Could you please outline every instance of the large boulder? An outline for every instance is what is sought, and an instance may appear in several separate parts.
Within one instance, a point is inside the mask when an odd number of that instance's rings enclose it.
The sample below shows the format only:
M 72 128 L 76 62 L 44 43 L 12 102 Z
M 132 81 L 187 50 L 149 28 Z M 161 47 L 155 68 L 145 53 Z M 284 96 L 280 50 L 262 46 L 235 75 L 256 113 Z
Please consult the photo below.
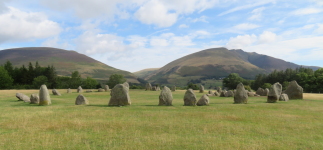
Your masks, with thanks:
M 160 94 L 159 99 L 159 106 L 170 106 L 172 105 L 173 97 L 170 89 L 166 86 L 164 86 L 164 87 Z
M 39 95 L 39 105 L 51 105 L 51 101 L 50 97 L 49 92 L 46 85 L 42 85 L 40 88 Z
M 200 85 L 200 93 L 204 93 L 204 86 L 202 85 Z
M 233 91 L 232 90 L 228 90 L 224 95 L 226 97 L 233 97 L 234 95 Z
M 176 91 L 176 86 L 174 84 L 171 89 L 171 91 Z
M 129 88 L 124 84 L 117 84 L 111 91 L 110 96 L 111 94 L 111 97 L 108 105 L 111 106 L 120 106 L 131 105 L 131 102 L 129 94 Z
M 185 94 L 184 97 L 184 106 L 195 106 L 197 102 L 197 99 L 195 94 L 193 90 L 192 89 L 188 89 Z
M 197 106 L 200 106 L 209 105 L 209 98 L 205 93 L 199 100 L 197 103 Z
M 287 97 L 291 100 L 296 99 L 303 99 L 303 88 L 301 86 L 300 87 L 296 81 L 291 81 L 288 86 L 286 90 L 283 92 L 289 96 Z
M 67 93 L 72 93 L 71 89 L 69 89 L 71 88 L 67 89 Z
M 100 89 L 99 87 L 98 92 L 105 92 L 105 90 L 101 88 Z
M 221 87 L 218 87 L 217 90 L 218 93 L 221 93 L 222 91 Z
M 30 100 L 30 104 L 39 104 L 39 98 L 38 93 L 34 93 L 36 94 L 31 94 Z
M 82 93 L 83 90 L 81 86 L 80 85 L 77 89 L 77 93 Z
M 260 86 L 256 92 L 256 94 L 261 95 L 261 96 L 264 95 L 264 88 L 263 90 Z
M 265 91 L 264 92 L 262 96 L 268 96 L 269 92 L 269 89 L 267 88 L 263 90 Z
M 107 85 L 106 84 L 104 88 L 105 92 L 109 91 L 109 86 Z
M 245 105 L 248 101 L 248 95 L 245 89 L 243 84 L 241 83 L 240 82 L 237 86 L 235 95 L 234 96 L 234 103 L 237 104 L 245 103 Z
M 75 104 L 76 105 L 89 105 L 89 101 L 81 94 L 80 93 L 76 99 Z
M 269 90 L 269 93 L 267 97 L 267 102 L 270 103 L 274 103 L 278 101 L 282 92 L 282 86 L 281 84 L 277 82 L 278 83 L 273 84 Z
M 152 87 L 150 83 L 147 83 L 145 87 L 145 90 L 148 91 L 152 90 Z
M 281 94 L 279 100 L 280 101 L 289 101 L 289 98 L 287 94 Z
M 18 101 L 30 102 L 30 98 L 26 95 L 21 93 L 16 93 L 16 96 L 19 100 Z
M 61 94 L 59 93 L 60 92 L 55 89 L 52 89 L 53 96 L 54 95 L 61 96 Z

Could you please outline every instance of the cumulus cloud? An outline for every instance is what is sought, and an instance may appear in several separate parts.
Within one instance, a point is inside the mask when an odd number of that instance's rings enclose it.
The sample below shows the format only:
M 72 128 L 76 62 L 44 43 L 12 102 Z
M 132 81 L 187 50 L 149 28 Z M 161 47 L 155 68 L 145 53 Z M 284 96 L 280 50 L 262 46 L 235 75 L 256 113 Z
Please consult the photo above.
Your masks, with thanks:
M 249 20 L 259 20 L 257 21 L 261 20 L 262 15 L 262 11 L 265 10 L 265 7 L 262 7 L 254 9 L 251 13 L 254 14 L 252 16 L 247 19 Z
M 317 24 L 318 27 L 315 31 L 316 33 L 323 34 L 323 24 Z
M 179 24 L 179 28 L 189 28 L 189 26 L 185 24 L 181 24 L 180 26 Z
M 191 21 L 191 22 L 195 22 L 193 23 L 198 22 L 203 22 L 208 23 L 208 21 L 206 21 L 207 17 L 205 16 L 201 16 L 200 18 L 196 18 Z
M 12 7 L 9 7 L 9 11 L 6 13 L 0 14 L 0 43 L 9 42 L 23 42 L 38 39 L 42 39 L 55 36 L 59 34 L 60 33 L 62 29 L 60 28 L 59 24 L 48 19 L 46 15 L 42 13 L 34 12 L 29 12 L 29 13 L 21 11 Z
M 314 8 L 301 8 L 303 9 L 298 9 L 290 13 L 293 15 L 299 16 L 304 15 L 315 14 L 319 13 L 323 11 L 322 9 Z
M 239 24 L 233 27 L 232 29 L 235 30 L 239 31 L 244 30 L 249 30 L 254 29 L 260 27 L 260 26 L 255 24 L 249 23 L 241 23 L 243 24 Z
M 258 43 L 262 44 L 267 43 L 271 43 L 276 41 L 277 39 L 277 35 L 274 33 L 269 31 L 265 31 L 259 36 Z
M 228 43 L 226 45 L 227 48 L 230 49 L 243 49 L 249 46 L 256 41 L 257 37 L 257 36 L 253 34 L 251 35 L 242 35 L 242 36 L 240 35 L 236 37 L 232 37 L 230 38 Z

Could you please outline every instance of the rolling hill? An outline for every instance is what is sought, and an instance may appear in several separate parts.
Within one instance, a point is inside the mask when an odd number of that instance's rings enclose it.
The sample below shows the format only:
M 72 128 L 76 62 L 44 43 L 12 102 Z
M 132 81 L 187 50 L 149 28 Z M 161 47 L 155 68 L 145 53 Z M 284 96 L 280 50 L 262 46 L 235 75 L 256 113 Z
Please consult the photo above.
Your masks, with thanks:
M 161 83 L 166 84 L 185 85 L 188 81 L 198 79 L 210 79 L 215 78 L 215 79 L 228 76 L 231 73 L 238 73 L 242 77 L 248 79 L 254 79 L 255 76 L 260 73 L 268 73 L 274 70 L 284 70 L 288 68 L 295 68 L 301 66 L 296 64 L 272 57 L 255 53 L 244 52 L 243 50 L 229 50 L 225 48 L 213 48 L 211 49 L 203 50 L 183 57 L 169 63 L 163 67 L 156 71 L 148 75 L 145 79 L 150 82 Z M 315 70 L 320 67 L 310 67 Z
M 135 72 L 132 73 L 134 74 L 138 77 L 144 79 L 149 76 L 149 75 L 154 73 L 155 72 L 159 69 L 161 68 L 147 68 L 149 69 L 145 69 Z
M 135 83 L 139 83 L 136 76 L 129 72 L 117 69 L 100 62 L 85 55 L 72 51 L 60 49 L 45 47 L 30 47 L 26 48 L 17 48 L 2 50 L 0 52 L 0 65 L 5 63 L 8 60 L 15 66 L 19 67 L 23 65 L 28 66 L 29 62 L 32 62 L 35 66 L 35 62 L 38 61 L 41 67 L 46 67 L 53 64 L 56 69 L 58 75 L 66 76 L 70 76 L 73 71 L 79 71 L 83 79 L 89 76 L 95 79 L 102 80 L 107 80 L 111 74 L 123 74 L 129 83 L 130 82 Z

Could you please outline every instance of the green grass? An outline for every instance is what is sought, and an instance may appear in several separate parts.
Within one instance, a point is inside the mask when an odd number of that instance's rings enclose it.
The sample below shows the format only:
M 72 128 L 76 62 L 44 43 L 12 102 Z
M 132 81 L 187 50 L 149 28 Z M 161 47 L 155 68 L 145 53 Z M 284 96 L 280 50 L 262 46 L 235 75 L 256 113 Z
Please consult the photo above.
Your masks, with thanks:
M 185 91 L 179 91 L 173 92 L 173 107 L 158 106 L 158 97 L 160 92 L 153 91 L 131 90 L 130 94 L 132 105 L 124 107 L 107 107 L 110 96 L 108 92 L 82 93 L 90 102 L 90 106 L 75 106 L 74 104 L 77 94 L 75 89 L 72 94 L 66 94 L 66 90 L 59 90 L 62 96 L 55 96 L 51 95 L 52 105 L 48 106 L 40 106 L 19 101 L 15 98 L 15 93 L 20 92 L 28 95 L 39 92 L 36 90 L 9 90 L 0 92 L 0 149 L 128 149 L 254 149 L 321 149 L 323 145 L 323 95 L 316 94 L 304 94 L 305 100 L 293 100 L 286 102 L 266 103 L 266 97 L 250 97 L 248 104 L 233 104 L 233 98 L 210 97 L 210 106 L 193 107 L 183 106 L 183 98 Z M 203 95 L 195 91 L 198 99 Z

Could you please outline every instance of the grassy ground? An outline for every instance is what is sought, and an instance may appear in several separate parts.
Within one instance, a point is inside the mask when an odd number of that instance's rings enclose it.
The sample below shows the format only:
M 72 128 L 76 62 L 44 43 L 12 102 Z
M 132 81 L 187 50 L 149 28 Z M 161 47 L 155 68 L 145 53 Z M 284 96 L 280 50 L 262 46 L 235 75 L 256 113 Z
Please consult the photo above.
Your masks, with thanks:
M 39 92 L 35 90 L 7 90 L 0 92 L 0 149 L 128 149 L 249 149 L 321 149 L 323 145 L 323 94 L 304 94 L 304 100 L 293 100 L 286 102 L 279 102 L 274 104 L 266 103 L 266 97 L 255 97 L 249 98 L 249 104 L 233 104 L 233 98 L 210 97 L 210 106 L 195 107 L 183 106 L 184 91 L 177 91 L 173 93 L 173 107 L 157 106 L 160 92 L 152 91 L 131 90 L 130 95 L 133 105 L 125 107 L 107 107 L 110 96 L 108 92 L 83 93 L 90 102 L 90 106 L 75 106 L 74 104 L 77 94 L 75 89 L 72 94 L 66 94 L 66 90 L 59 90 L 63 96 L 52 96 L 52 106 L 40 106 L 19 101 L 15 98 L 15 93 L 20 92 L 28 95 Z M 198 99 L 203 95 L 196 92 Z

